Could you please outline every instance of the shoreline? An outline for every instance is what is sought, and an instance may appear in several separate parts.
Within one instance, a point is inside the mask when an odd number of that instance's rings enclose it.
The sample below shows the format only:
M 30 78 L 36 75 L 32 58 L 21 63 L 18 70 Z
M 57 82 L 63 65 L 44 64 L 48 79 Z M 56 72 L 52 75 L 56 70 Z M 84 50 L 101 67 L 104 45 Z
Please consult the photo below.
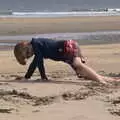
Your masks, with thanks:
M 80 40 L 82 41 L 78 41 L 79 45 L 82 46 L 86 46 L 84 47 L 89 46 L 96 46 L 101 45 L 99 46 L 104 45 L 111 45 L 120 44 L 120 41 L 95 41 L 97 40 L 86 41 Z M 14 49 L 14 45 L 0 45 L 0 51 L 6 51 L 13 50 Z M 18 42 L 17 40 L 16 43 Z
M 82 45 L 90 45 L 107 44 L 113 44 L 120 43 L 120 31 L 97 31 L 99 32 L 95 31 L 97 32 L 90 32 L 74 33 L 59 33 L 43 34 L 37 34 L 27 35 L 23 35 L 7 36 L 0 36 L 0 49 L 13 49 L 14 45 L 19 42 L 24 41 L 28 41 L 32 39 L 34 37 L 48 38 L 58 40 L 64 40 L 62 39 L 67 40 L 72 39 L 78 41 L 79 44 Z

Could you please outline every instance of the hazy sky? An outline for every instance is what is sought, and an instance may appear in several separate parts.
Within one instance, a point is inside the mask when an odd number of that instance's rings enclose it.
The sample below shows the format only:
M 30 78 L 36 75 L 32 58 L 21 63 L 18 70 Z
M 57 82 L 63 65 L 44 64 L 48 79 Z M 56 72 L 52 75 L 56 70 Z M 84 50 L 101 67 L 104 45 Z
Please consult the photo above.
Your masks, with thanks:
M 12 9 L 13 10 L 36 10 L 53 9 L 66 9 L 70 8 L 68 9 L 75 8 L 98 8 L 113 7 L 113 8 L 118 7 L 116 8 L 120 7 L 120 0 L 0 0 L 0 10 Z

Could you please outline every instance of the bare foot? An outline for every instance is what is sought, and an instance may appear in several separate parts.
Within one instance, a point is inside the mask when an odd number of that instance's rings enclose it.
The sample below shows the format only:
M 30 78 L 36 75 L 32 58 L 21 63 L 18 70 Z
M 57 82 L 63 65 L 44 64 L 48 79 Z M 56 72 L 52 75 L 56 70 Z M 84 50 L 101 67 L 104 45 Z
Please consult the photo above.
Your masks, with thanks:
M 100 84 L 101 83 L 106 85 L 108 83 L 104 80 L 100 80 Z

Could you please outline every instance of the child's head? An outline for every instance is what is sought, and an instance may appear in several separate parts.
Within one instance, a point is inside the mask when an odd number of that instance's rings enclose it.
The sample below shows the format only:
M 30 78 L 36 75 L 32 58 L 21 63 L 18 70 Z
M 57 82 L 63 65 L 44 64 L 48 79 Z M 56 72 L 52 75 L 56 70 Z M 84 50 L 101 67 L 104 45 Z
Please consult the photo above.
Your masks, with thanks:
M 30 42 L 20 42 L 19 44 L 18 42 L 14 48 L 14 54 L 17 60 L 20 64 L 25 65 L 26 63 L 26 59 L 30 58 L 33 54 L 32 44 L 31 46 Z

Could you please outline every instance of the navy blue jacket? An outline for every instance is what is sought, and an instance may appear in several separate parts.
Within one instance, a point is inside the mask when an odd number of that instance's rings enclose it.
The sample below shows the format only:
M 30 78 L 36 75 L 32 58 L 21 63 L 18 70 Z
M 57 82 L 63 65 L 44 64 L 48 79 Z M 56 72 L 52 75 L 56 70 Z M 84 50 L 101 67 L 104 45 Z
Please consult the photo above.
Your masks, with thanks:
M 27 72 L 25 76 L 25 78 L 30 78 L 35 70 L 37 66 L 38 68 L 42 78 L 44 78 L 46 76 L 45 73 L 44 63 L 43 59 L 46 58 L 47 58 L 58 61 L 64 61 L 67 59 L 64 56 L 64 40 L 55 40 L 44 38 L 33 38 L 31 42 L 33 48 L 34 54 L 35 55 L 33 60 L 29 67 Z

